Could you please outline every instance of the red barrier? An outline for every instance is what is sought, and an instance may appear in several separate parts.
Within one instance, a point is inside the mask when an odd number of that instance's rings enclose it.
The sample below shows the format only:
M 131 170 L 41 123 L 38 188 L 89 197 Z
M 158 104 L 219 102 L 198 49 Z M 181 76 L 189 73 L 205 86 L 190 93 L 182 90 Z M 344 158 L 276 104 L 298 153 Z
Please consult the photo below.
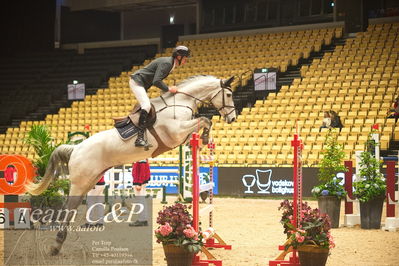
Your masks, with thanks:
M 395 204 L 393 203 L 396 199 L 395 198 L 395 162 L 393 161 L 386 161 L 387 168 L 386 169 L 386 217 L 395 217 Z M 390 202 L 393 201 L 392 203 Z
M 395 221 L 399 218 L 395 218 L 395 209 L 397 204 L 397 199 L 395 199 L 395 187 L 396 183 L 395 176 L 395 161 L 385 161 L 386 166 L 386 214 L 385 227 L 382 229 L 389 230 L 396 230 L 399 226 L 399 221 Z M 352 161 L 345 161 L 345 166 L 348 170 L 345 174 L 345 189 L 348 195 L 348 196 L 345 200 L 345 226 L 352 226 L 360 222 L 360 220 L 355 220 L 354 217 L 360 217 L 359 214 L 353 214 L 353 202 L 351 201 L 353 196 L 353 185 L 352 181 L 353 175 L 353 170 Z
M 352 161 L 346 161 L 345 160 L 344 165 L 347 170 L 347 172 L 345 172 L 345 182 L 344 186 L 346 191 L 349 198 L 350 199 L 352 199 L 353 195 L 352 185 L 353 171 L 353 165 Z M 353 202 L 348 201 L 347 197 L 346 199 L 345 197 L 345 214 L 353 214 Z

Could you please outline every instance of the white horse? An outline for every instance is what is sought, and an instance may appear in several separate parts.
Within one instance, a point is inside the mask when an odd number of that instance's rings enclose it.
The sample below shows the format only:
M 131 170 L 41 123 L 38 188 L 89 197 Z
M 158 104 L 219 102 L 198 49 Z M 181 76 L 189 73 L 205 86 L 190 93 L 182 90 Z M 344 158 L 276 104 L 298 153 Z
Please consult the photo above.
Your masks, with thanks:
M 106 170 L 117 165 L 127 164 L 151 157 L 174 148 L 187 141 L 191 134 L 203 128 L 210 130 L 211 122 L 208 118 L 202 117 L 192 119 L 198 104 L 209 102 L 215 107 L 228 123 L 235 121 L 236 115 L 232 93 L 230 87 L 233 77 L 225 82 L 212 76 L 194 76 L 178 84 L 178 94 L 167 93 L 151 100 L 157 113 L 157 119 L 153 127 L 156 132 L 155 136 L 147 131 L 148 142 L 153 146 L 147 150 L 135 146 L 135 136 L 126 141 L 122 140 L 115 128 L 97 133 L 77 145 L 61 145 L 52 153 L 45 174 L 38 184 L 31 183 L 27 185 L 28 192 L 33 195 L 41 194 L 57 176 L 68 171 L 71 185 L 68 199 L 65 205 L 66 210 L 74 210 L 79 206 L 83 197 L 98 181 Z M 55 245 L 51 250 L 52 255 L 58 254 L 67 235 L 67 231 L 65 229 L 58 232 Z M 67 217 L 67 221 L 73 217 Z

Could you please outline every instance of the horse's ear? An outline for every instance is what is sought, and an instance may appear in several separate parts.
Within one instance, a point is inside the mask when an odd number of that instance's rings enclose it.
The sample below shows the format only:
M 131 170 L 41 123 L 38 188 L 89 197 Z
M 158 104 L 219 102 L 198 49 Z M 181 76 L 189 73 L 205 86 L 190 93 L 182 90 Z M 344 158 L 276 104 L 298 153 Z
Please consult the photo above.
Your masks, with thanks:
M 228 79 L 224 81 L 223 80 L 223 85 L 226 87 L 230 87 L 232 82 L 234 81 L 234 76 L 233 76 Z

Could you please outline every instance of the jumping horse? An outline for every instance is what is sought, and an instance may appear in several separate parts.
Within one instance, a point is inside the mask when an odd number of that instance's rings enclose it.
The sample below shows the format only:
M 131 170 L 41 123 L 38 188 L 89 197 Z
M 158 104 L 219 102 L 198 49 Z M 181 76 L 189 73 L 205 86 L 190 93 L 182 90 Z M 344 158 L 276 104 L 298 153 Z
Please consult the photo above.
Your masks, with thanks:
M 62 145 L 56 148 L 50 158 L 45 174 L 39 183 L 30 183 L 26 185 L 27 191 L 34 196 L 42 193 L 54 179 L 65 173 L 69 173 L 70 185 L 70 193 L 64 207 L 68 210 L 74 210 L 78 208 L 84 196 L 98 181 L 107 169 L 119 165 L 126 164 L 152 157 L 172 149 L 186 142 L 192 133 L 203 129 L 208 132 L 211 128 L 211 121 L 205 117 L 194 118 L 194 114 L 197 112 L 199 104 L 211 103 L 229 124 L 236 120 L 236 112 L 233 99 L 233 94 L 230 88 L 233 78 L 222 80 L 212 76 L 199 75 L 188 78 L 177 85 L 179 93 L 173 94 L 168 92 L 157 98 L 152 99 L 151 102 L 155 109 L 157 118 L 150 131 L 146 130 L 147 141 L 152 145 L 147 149 L 134 146 L 136 135 L 127 140 L 122 139 L 115 127 L 95 134 L 77 145 Z M 56 240 L 50 251 L 51 255 L 58 254 L 67 235 L 66 227 L 72 217 L 66 217 L 56 236 Z

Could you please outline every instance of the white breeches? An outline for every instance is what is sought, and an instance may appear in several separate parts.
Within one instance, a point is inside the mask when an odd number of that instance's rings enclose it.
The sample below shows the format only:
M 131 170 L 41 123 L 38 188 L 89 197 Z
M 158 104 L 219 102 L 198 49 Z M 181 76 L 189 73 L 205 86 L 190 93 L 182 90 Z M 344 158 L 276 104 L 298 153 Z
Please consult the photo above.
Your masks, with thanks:
M 105 199 L 103 192 L 105 187 L 105 185 L 97 185 L 87 193 L 87 207 L 88 209 L 92 206 L 97 203 L 104 203 L 104 199 Z M 105 207 L 102 205 L 96 205 L 91 211 L 89 217 L 92 222 L 89 223 L 93 224 L 98 223 L 103 223 L 103 219 L 105 214 Z
M 133 79 L 130 79 L 129 84 L 132 91 L 139 103 L 142 109 L 146 110 L 148 112 L 150 111 L 151 107 L 150 101 L 144 88 L 136 83 Z
M 139 221 L 145 221 L 149 218 L 148 217 L 147 201 L 145 197 L 146 195 L 146 184 L 142 184 L 144 185 L 141 185 L 141 189 L 139 192 L 136 188 L 136 185 L 134 189 L 135 196 L 139 197 L 137 202 L 142 204 L 144 205 L 144 209 L 143 212 L 139 213 L 138 218 Z

